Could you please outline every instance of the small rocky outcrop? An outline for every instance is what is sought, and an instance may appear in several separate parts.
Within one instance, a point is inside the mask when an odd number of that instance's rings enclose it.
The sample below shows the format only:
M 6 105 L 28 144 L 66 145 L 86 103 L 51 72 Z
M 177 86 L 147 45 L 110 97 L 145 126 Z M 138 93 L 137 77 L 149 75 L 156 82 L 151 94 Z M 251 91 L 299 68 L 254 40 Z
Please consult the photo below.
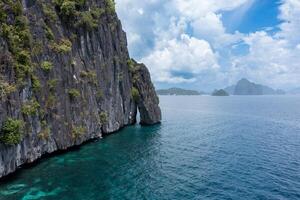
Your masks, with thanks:
M 156 124 L 161 122 L 161 111 L 159 105 L 159 99 L 157 95 L 154 87 L 151 80 L 150 74 L 148 70 L 144 64 L 137 63 L 136 61 L 132 60 L 131 60 L 129 64 L 130 70 L 132 74 L 133 80 L 133 82 L 132 95 L 136 103 L 140 113 L 140 123 L 143 125 L 151 125 Z
M 83 0 L 79 1 L 67 0 L 54 1 L 50 0 L 0 0 L 0 161 L 0 178 L 15 171 L 19 167 L 24 164 L 33 162 L 42 156 L 60 150 L 64 150 L 94 138 L 99 138 L 136 122 L 137 105 L 139 107 L 143 124 L 153 124 L 160 121 L 161 115 L 158 105 L 158 100 L 148 72 L 144 65 L 133 75 L 130 69 L 130 60 L 127 47 L 126 35 L 115 12 L 113 0 Z M 138 100 L 134 98 L 134 88 L 137 88 L 139 96 Z
M 212 96 L 229 96 L 229 95 L 225 90 L 221 89 L 219 90 L 215 90 L 212 94 Z

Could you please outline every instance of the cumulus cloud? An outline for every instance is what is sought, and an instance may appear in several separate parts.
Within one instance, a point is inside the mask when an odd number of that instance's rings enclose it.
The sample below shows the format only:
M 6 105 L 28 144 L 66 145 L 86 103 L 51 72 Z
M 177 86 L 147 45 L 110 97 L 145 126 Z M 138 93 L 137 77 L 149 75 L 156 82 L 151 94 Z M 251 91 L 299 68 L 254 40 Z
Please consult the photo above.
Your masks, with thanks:
M 236 14 L 231 21 L 239 20 L 244 15 L 254 2 L 256 0 L 238 0 L 234 1 L 228 0 L 211 0 L 207 1 L 189 0 L 190 1 L 182 0 L 174 0 L 173 3 L 177 11 L 177 15 L 185 17 L 192 27 L 194 36 L 209 41 L 216 48 L 221 48 L 227 45 L 231 44 L 240 40 L 242 35 L 238 33 L 230 34 L 227 33 L 222 21 L 222 16 L 221 12 L 233 10 L 237 9 L 241 12 L 236 12 Z
M 300 32 L 300 1 L 298 0 L 282 0 L 282 4 L 280 7 L 280 12 L 279 19 L 283 21 L 284 22 L 280 24 L 279 29 L 280 27 L 280 32 L 275 35 L 279 38 L 282 38 L 289 41 L 291 45 L 296 45 L 300 44 L 300 36 L 299 38 Z
M 222 1 L 216 0 L 205 1 L 191 0 L 173 0 L 169 1 L 165 0 L 152 0 L 148 1 L 128 0 L 117 1 L 117 9 L 127 33 L 130 52 L 132 56 L 145 63 L 149 67 L 155 82 L 180 83 L 197 81 L 199 77 L 212 72 L 217 73 L 219 66 L 218 61 L 219 53 L 217 49 L 241 39 L 241 35 L 237 33 L 235 34 L 227 34 L 222 22 L 220 12 L 234 9 L 248 2 L 250 0 L 240 0 L 234 1 L 226 0 Z
M 141 60 L 149 66 L 151 66 L 150 69 L 155 81 L 160 82 L 178 83 L 187 82 L 193 82 L 198 80 L 194 77 L 205 71 L 210 71 L 218 69 L 219 67 L 216 56 L 212 50 L 209 43 L 203 40 L 196 39 L 185 34 L 182 34 L 179 39 L 175 39 L 164 41 L 164 44 L 158 44 L 152 53 Z

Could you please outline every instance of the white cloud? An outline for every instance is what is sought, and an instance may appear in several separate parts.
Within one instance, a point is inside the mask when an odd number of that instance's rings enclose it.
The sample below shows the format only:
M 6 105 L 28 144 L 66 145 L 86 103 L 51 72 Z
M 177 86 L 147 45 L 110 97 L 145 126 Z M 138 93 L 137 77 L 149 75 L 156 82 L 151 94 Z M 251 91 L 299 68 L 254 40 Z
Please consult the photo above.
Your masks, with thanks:
M 299 38 L 300 32 L 300 0 L 282 0 L 282 4 L 280 7 L 280 12 L 279 19 L 284 21 L 279 26 L 281 30 L 276 36 L 282 38 L 283 38 L 289 41 L 291 45 L 296 44 L 296 45 L 300 43 L 300 36 Z
M 245 14 L 251 7 L 256 0 L 234 0 L 236 1 L 228 0 L 208 0 L 204 1 L 192 0 L 187 1 L 185 0 L 174 0 L 173 3 L 178 11 L 178 15 L 187 18 L 190 24 L 193 29 L 194 36 L 208 41 L 216 48 L 224 48 L 224 46 L 237 42 L 241 39 L 242 36 L 243 35 L 237 32 L 233 34 L 229 34 L 227 33 L 222 21 L 222 16 L 221 12 L 228 11 L 236 11 L 231 20 L 233 24 L 240 20 L 241 20 Z
M 220 46 L 222 44 L 228 44 L 237 40 L 242 36 L 238 34 L 226 34 L 226 31 L 221 20 L 221 11 L 226 11 L 233 10 L 254 1 L 254 0 L 206 0 L 202 1 L 196 0 L 152 0 L 148 1 L 130 0 L 117 0 L 117 10 L 122 20 L 125 29 L 128 33 L 129 41 L 129 47 L 136 45 L 136 43 L 141 41 L 131 40 L 130 38 L 132 33 L 135 37 L 139 34 L 142 39 L 145 36 L 155 43 L 156 37 L 162 37 L 162 33 L 163 31 L 165 36 L 174 32 L 183 32 L 187 33 L 186 26 L 190 25 L 193 30 L 194 36 L 200 39 L 208 40 L 210 42 L 215 42 L 212 45 Z M 185 26 L 169 26 L 169 24 L 183 25 Z M 235 17 L 240 18 L 241 14 Z M 147 42 L 142 45 L 149 45 Z M 151 39 L 150 36 L 156 36 Z M 243 9 L 245 13 L 247 10 Z
M 235 42 L 241 38 L 241 34 L 227 34 L 225 29 L 221 20 L 221 15 L 217 12 L 235 9 L 250 0 L 238 0 L 234 1 L 228 0 L 223 1 L 215 0 L 206 1 L 190 0 L 173 0 L 169 1 L 165 0 L 140 1 L 136 0 L 119 0 L 117 4 L 118 13 L 121 17 L 124 27 L 127 32 L 129 48 L 132 55 L 146 64 L 152 73 L 154 81 L 158 82 L 177 83 L 197 81 L 199 75 L 213 71 L 217 74 L 218 62 L 218 53 L 215 49 L 229 44 Z M 194 36 L 190 36 L 189 29 L 192 29 Z
M 276 87 L 288 87 L 300 85 L 300 64 L 300 16 L 300 0 L 282 0 L 279 8 L 280 14 L 278 18 L 283 22 L 278 26 L 279 30 L 275 34 L 267 29 L 249 34 L 233 33 L 228 33 L 222 21 L 222 11 L 232 11 L 231 19 L 233 28 L 240 23 L 247 12 L 258 0 L 159 0 L 142 1 L 138 0 L 117 0 L 117 10 L 127 34 L 130 52 L 132 56 L 146 64 L 150 70 L 155 83 L 171 83 L 200 82 L 207 79 L 217 87 L 233 82 L 243 77 L 248 77 L 255 81 L 267 84 Z M 238 50 L 240 45 L 248 46 L 250 51 L 246 51 L 242 55 L 233 53 Z
M 197 39 L 184 34 L 183 33 L 179 39 L 174 39 L 167 41 L 161 41 L 165 44 L 159 44 L 154 50 L 151 54 L 141 60 L 148 66 L 151 66 L 150 70 L 154 78 L 154 81 L 161 82 L 177 83 L 188 82 L 192 82 L 196 81 L 195 76 L 205 71 L 210 71 L 215 70 L 219 68 L 216 56 L 213 52 L 210 46 L 206 41 Z M 187 78 L 177 74 L 185 74 L 186 71 L 192 76 Z
M 191 19 L 196 19 L 205 15 L 210 12 L 214 12 L 215 13 L 219 11 L 227 11 L 232 10 L 246 3 L 249 0 L 234 0 L 236 1 L 228 0 L 211 0 L 207 1 L 191 0 L 172 0 L 174 6 L 175 4 L 176 9 L 183 15 L 188 17 Z

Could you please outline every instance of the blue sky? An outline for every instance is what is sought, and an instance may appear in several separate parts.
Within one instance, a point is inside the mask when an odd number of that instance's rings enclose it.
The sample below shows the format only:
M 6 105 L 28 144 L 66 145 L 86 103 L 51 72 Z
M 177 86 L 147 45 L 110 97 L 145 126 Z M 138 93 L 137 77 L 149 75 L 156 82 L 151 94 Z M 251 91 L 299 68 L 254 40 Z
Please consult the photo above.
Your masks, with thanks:
M 133 0 L 116 0 L 118 14 L 122 22 L 124 30 L 127 32 L 128 44 L 131 57 L 146 64 L 150 71 L 153 80 L 157 88 L 181 87 L 207 91 L 233 84 L 240 79 L 244 77 L 256 82 L 268 85 L 275 88 L 292 89 L 300 86 L 300 38 L 300 0 L 201 0 L 151 0 L 147 1 Z
M 275 27 L 281 22 L 278 18 L 280 1 L 276 0 L 259 0 L 254 3 L 240 20 L 239 19 L 237 23 L 232 22 L 232 17 L 234 17 L 235 12 L 233 11 L 225 12 L 224 11 L 222 20 L 224 24 L 228 31 L 233 33 L 233 32 L 237 30 L 240 32 L 244 33 L 248 33 L 258 31 L 266 27 Z M 237 11 L 240 9 L 236 9 Z

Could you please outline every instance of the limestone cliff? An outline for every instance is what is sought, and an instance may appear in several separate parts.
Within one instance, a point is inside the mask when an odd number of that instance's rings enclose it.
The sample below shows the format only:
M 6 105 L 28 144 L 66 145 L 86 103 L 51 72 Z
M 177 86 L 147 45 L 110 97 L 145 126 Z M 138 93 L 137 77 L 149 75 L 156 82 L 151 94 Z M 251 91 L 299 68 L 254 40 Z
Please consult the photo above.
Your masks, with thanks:
M 158 100 L 147 69 L 143 64 L 135 70 L 131 70 L 131 61 L 128 54 L 126 36 L 114 10 L 114 0 L 0 0 L 0 126 L 0 178 L 14 171 L 23 164 L 33 162 L 44 154 L 68 148 L 94 138 L 100 138 L 104 135 L 118 130 L 127 125 L 134 124 L 136 120 L 137 106 L 140 112 L 142 124 L 154 124 L 160 122 L 161 116 Z
M 132 60 L 130 64 L 129 65 L 132 76 L 133 82 L 132 95 L 137 105 L 140 112 L 141 124 L 144 125 L 152 125 L 156 123 L 161 121 L 161 111 L 159 107 L 159 99 L 157 95 L 154 87 L 151 81 L 150 73 L 144 64 L 140 64 L 133 60 Z

